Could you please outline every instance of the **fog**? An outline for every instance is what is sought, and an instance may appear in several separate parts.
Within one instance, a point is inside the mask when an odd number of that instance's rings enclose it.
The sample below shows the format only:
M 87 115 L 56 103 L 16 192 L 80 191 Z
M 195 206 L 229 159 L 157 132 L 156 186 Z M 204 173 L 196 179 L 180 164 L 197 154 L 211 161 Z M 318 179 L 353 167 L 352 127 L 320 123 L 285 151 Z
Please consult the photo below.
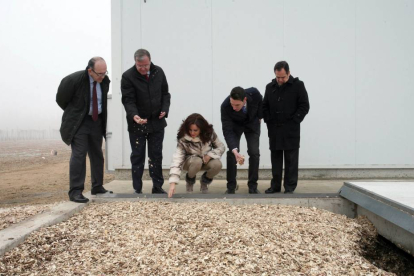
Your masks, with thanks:
M 1 79 L 0 84 L 0 130 L 48 130 L 59 129 L 63 111 L 57 105 L 55 99 L 58 85 L 63 77 L 76 71 L 85 70 L 88 60 L 93 56 L 101 56 L 107 61 L 109 76 L 111 75 L 111 51 L 111 33 L 110 0 L 75 0 L 67 1 L 45 0 L 22 0 L 16 1 L 0 0 L 0 59 L 1 63 L 0 70 Z

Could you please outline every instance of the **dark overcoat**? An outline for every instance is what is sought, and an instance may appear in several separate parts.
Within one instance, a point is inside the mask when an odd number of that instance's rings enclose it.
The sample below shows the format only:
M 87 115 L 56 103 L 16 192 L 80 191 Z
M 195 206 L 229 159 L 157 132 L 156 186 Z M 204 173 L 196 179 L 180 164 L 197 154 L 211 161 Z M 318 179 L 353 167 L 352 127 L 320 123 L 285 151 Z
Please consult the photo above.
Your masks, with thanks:
M 275 78 L 267 85 L 263 101 L 263 114 L 265 123 L 267 124 L 270 150 L 285 150 L 298 149 L 300 146 L 300 124 L 308 113 L 310 108 L 307 92 L 305 88 L 304 83 L 297 78 L 290 76 L 288 81 L 280 87 Z
M 145 133 L 149 133 L 160 130 L 166 127 L 167 125 L 165 118 L 168 117 L 170 102 L 170 95 L 166 77 L 162 68 L 151 63 L 149 80 L 148 80 L 136 70 L 135 65 L 123 73 L 121 81 L 122 102 L 126 112 L 126 117 L 128 125 L 128 131 L 131 132 L 140 131 Z M 148 119 L 147 124 L 141 125 L 136 123 L 133 118 L 136 114 L 143 119 Z M 167 113 L 161 120 L 159 116 L 162 111 Z
M 56 97 L 56 101 L 58 104 L 64 111 L 62 118 L 60 131 L 62 139 L 67 145 L 70 145 L 75 134 L 79 128 L 85 116 L 89 113 L 90 103 L 90 94 L 91 92 L 89 75 L 87 70 L 79 71 L 65 77 L 59 85 Z M 110 81 L 107 75 L 100 84 L 102 93 L 102 133 L 104 138 L 106 138 L 107 110 L 107 93 L 108 95 Z
M 228 147 L 230 151 L 233 149 L 238 147 L 238 136 L 245 132 L 251 132 L 256 133 L 260 136 L 260 119 L 263 119 L 262 104 L 263 98 L 260 92 L 255 88 L 249 88 L 245 89 L 247 101 L 247 114 L 242 114 L 242 111 L 234 111 L 234 110 L 230 103 L 230 95 L 225 99 L 221 106 L 221 118 L 223 133 Z

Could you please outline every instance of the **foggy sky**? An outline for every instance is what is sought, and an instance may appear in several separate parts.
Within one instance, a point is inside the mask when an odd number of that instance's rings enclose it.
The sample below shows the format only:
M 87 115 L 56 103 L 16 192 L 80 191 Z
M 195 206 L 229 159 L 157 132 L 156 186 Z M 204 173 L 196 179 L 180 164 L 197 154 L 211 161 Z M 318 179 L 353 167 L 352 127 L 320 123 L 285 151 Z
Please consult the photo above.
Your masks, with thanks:
M 111 76 L 111 39 L 110 0 L 75 0 L 67 1 L 45 0 L 20 0 L 16 1 L 0 0 L 0 77 L 0 129 L 59 129 L 63 111 L 57 105 L 55 99 L 58 85 L 63 77 L 76 71 L 85 70 L 88 60 L 93 56 L 101 56 L 107 61 L 109 76 Z

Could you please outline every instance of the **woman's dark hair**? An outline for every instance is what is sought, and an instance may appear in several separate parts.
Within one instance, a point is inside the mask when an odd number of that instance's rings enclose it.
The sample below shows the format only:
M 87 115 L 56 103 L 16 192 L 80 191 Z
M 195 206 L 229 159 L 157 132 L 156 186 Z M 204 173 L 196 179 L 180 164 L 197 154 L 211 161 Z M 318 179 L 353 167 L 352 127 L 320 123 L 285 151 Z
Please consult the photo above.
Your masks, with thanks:
M 197 113 L 193 113 L 186 118 L 181 125 L 178 131 L 177 138 L 177 140 L 181 139 L 185 134 L 189 135 L 190 126 L 194 124 L 200 129 L 200 136 L 199 134 L 200 139 L 203 143 L 207 143 L 210 142 L 213 132 L 214 132 L 213 125 L 208 123 L 203 116 Z

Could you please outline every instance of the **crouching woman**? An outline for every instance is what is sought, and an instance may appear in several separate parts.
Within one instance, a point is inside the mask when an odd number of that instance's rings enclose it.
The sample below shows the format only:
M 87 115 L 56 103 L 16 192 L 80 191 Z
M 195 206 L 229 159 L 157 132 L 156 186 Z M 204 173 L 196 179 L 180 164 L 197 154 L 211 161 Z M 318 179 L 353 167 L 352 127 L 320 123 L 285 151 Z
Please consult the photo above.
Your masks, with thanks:
M 186 192 L 192 192 L 196 179 L 196 174 L 201 170 L 205 170 L 200 180 L 200 189 L 202 193 L 207 193 L 208 189 L 208 185 L 212 182 L 213 178 L 220 172 L 222 165 L 220 159 L 225 150 L 225 146 L 219 139 L 217 135 L 214 131 L 213 126 L 206 121 L 202 115 L 194 113 L 187 117 L 178 130 L 177 139 L 177 148 L 174 154 L 170 170 L 169 181 L 170 185 L 168 197 L 172 197 L 175 192 L 175 185 L 179 182 L 182 169 L 187 171 L 186 178 Z

